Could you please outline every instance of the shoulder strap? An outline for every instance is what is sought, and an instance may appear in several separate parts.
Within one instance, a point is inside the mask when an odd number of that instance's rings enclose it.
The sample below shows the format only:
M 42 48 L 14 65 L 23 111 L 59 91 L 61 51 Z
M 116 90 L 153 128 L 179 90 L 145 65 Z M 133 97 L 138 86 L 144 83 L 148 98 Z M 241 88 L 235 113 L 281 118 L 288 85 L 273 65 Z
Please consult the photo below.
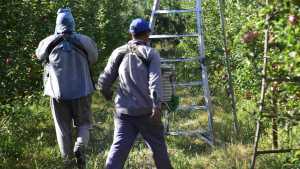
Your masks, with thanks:
M 132 45 L 126 44 L 126 51 L 124 52 L 120 52 L 120 59 L 118 59 L 118 69 L 123 60 L 125 56 L 126 55 L 130 53 L 134 53 L 146 66 L 148 69 L 149 65 L 149 61 L 145 58 L 142 55 L 137 49 L 135 45 L 135 47 Z
M 90 64 L 88 58 L 88 53 L 84 48 L 78 39 L 74 36 L 75 37 L 71 37 L 66 40 L 68 41 L 72 44 L 78 49 L 83 52 L 89 64 Z
M 93 75 L 90 62 L 88 58 L 88 53 L 84 48 L 78 39 L 74 36 L 72 38 L 71 36 L 68 40 L 70 43 L 74 45 L 76 49 L 78 49 L 84 53 L 84 57 L 86 58 L 88 64 L 90 75 L 90 76 L 94 89 L 96 89 L 95 84 L 95 82 L 93 78 Z
M 136 55 L 146 66 L 148 69 L 149 63 L 149 61 L 145 58 L 143 56 L 138 50 L 138 48 L 137 50 L 138 45 L 132 45 L 128 44 L 127 48 L 128 46 L 128 52 L 130 52 Z
M 49 56 L 53 49 L 60 43 L 64 40 L 63 36 L 62 35 L 58 35 L 58 36 L 55 40 L 50 43 L 46 50 L 48 57 L 46 57 L 45 64 L 49 63 Z
M 64 40 L 66 40 L 72 44 L 78 49 L 82 51 L 85 55 L 87 58 L 88 54 L 87 51 L 86 51 L 76 38 L 74 36 L 70 36 L 66 37 L 63 35 L 58 35 L 59 37 L 55 39 L 55 40 L 50 43 L 47 49 L 47 53 L 50 54 L 55 47 Z

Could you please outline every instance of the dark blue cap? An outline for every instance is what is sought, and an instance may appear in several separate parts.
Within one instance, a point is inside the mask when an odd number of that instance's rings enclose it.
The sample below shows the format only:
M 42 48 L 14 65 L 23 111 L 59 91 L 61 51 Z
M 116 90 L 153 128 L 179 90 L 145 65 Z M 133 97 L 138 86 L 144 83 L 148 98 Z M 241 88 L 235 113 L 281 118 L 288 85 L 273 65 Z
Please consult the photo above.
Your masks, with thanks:
M 129 28 L 129 32 L 133 34 L 136 34 L 144 32 L 151 32 L 151 30 L 149 26 L 149 22 L 148 22 L 145 20 L 141 18 L 136 18 L 138 19 L 134 19 L 131 23 Z

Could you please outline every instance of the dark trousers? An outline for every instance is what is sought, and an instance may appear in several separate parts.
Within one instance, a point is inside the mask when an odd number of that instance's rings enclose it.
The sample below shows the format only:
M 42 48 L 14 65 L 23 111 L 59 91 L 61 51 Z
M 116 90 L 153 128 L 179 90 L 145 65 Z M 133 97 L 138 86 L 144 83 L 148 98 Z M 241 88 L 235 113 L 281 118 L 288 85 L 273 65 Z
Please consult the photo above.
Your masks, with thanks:
M 141 134 L 147 145 L 151 149 L 153 156 L 157 169 L 171 169 L 172 167 L 168 156 L 167 149 L 165 142 L 163 130 L 163 126 L 161 122 L 157 122 L 151 119 L 149 115 L 146 115 L 137 117 L 125 115 L 116 115 L 114 121 L 114 126 L 115 124 L 113 143 L 111 146 L 106 162 L 106 169 L 122 169 L 130 151 L 133 144 L 139 132 Z
M 50 99 L 50 104 L 54 121 L 57 139 L 61 154 L 63 158 L 68 158 L 74 155 L 74 152 L 81 149 L 82 151 L 87 146 L 89 138 L 89 130 L 92 126 L 92 122 L 91 117 L 92 117 L 91 108 L 91 95 L 87 96 L 76 99 L 64 101 L 57 101 L 53 98 Z M 77 135 L 75 142 L 75 145 L 72 139 L 72 131 L 73 125 L 76 127 Z

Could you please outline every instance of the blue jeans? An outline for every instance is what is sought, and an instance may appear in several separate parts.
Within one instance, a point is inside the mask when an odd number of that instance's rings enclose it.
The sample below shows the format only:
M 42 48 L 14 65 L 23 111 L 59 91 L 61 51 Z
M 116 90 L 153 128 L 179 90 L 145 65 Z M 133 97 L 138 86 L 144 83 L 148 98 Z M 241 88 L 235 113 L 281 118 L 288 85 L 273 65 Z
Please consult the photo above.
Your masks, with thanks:
M 158 122 L 151 119 L 149 115 L 139 116 L 138 117 L 121 114 L 122 115 L 115 115 L 114 124 L 115 125 L 114 134 L 113 144 L 111 146 L 106 162 L 106 169 L 122 169 L 127 158 L 131 148 L 139 132 L 141 134 L 147 145 L 151 149 L 153 156 L 157 169 L 172 169 L 172 167 L 168 156 L 166 144 L 165 145 L 163 126 L 161 122 Z

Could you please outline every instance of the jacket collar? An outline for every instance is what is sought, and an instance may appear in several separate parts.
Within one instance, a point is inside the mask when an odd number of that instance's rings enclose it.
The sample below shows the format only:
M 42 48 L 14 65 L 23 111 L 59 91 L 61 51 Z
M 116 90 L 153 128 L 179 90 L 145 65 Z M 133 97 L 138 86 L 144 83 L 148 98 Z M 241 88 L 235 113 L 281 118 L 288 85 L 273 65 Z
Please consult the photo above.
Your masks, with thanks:
M 128 44 L 141 45 L 149 46 L 148 43 L 142 40 L 136 39 L 132 40 L 131 39 L 128 43 Z

